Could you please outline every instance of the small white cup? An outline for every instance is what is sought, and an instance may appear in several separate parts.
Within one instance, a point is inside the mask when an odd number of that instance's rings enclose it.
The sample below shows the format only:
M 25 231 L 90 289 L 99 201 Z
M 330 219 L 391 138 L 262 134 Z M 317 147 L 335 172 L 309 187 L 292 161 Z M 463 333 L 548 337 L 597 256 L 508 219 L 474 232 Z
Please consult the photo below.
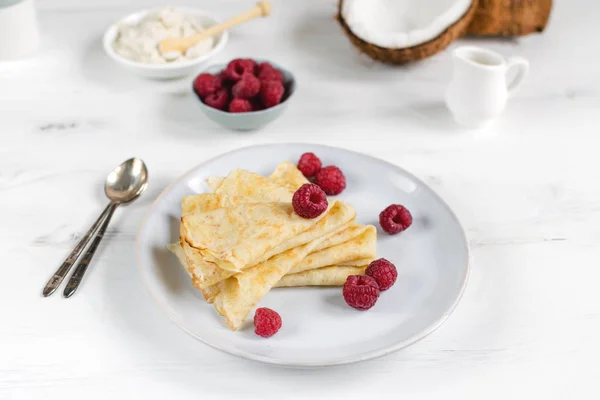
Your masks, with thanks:
M 0 60 L 11 60 L 24 57 L 34 52 L 39 47 L 40 38 L 38 24 L 33 0 L 0 0 Z

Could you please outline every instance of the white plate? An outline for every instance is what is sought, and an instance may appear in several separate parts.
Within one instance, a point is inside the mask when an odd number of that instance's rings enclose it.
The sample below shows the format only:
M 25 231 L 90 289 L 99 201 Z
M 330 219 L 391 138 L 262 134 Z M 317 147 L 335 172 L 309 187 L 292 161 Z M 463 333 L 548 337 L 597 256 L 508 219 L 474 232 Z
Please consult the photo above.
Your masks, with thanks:
M 341 149 L 307 144 L 277 144 L 242 148 L 205 162 L 180 178 L 160 195 L 148 213 L 138 235 L 137 245 L 138 263 L 143 279 L 155 300 L 172 321 L 194 337 L 213 347 L 238 356 L 267 363 L 294 366 L 320 366 L 341 364 L 370 359 L 401 349 L 423 338 L 440 326 L 457 305 L 467 281 L 469 254 L 465 233 L 456 217 L 444 202 L 426 185 L 411 174 L 396 166 L 369 156 Z M 368 311 L 358 311 L 346 305 L 339 288 L 282 288 L 273 290 L 258 304 L 280 312 L 284 327 L 274 336 L 266 340 L 253 334 L 252 312 L 243 328 L 235 332 L 228 329 L 211 305 L 206 304 L 176 259 L 166 248 L 167 243 L 178 240 L 181 199 L 184 195 L 209 191 L 203 180 L 210 175 L 224 176 L 235 168 L 243 168 L 265 175 L 270 173 L 279 162 L 286 160 L 294 162 L 307 150 L 316 153 L 326 165 L 335 164 L 341 168 L 347 178 L 347 188 L 339 197 L 356 208 L 358 221 L 378 227 L 378 257 L 385 257 L 397 265 L 399 276 L 396 284 L 381 295 L 376 305 Z M 395 236 L 384 234 L 378 224 L 378 213 L 391 203 L 403 203 L 411 212 L 415 221 L 409 229 Z

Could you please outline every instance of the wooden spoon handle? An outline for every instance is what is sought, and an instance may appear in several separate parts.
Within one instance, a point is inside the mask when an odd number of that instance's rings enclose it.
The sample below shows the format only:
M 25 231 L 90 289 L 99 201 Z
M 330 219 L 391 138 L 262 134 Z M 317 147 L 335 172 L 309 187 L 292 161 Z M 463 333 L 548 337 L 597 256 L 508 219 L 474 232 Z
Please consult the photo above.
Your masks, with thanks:
M 256 4 L 255 7 L 248 11 L 217 25 L 212 26 L 195 35 L 181 38 L 169 38 L 162 40 L 159 44 L 159 48 L 162 53 L 173 51 L 185 52 L 189 48 L 201 41 L 211 37 L 228 29 L 258 17 L 265 17 L 269 15 L 271 10 L 271 3 L 267 0 L 263 0 Z

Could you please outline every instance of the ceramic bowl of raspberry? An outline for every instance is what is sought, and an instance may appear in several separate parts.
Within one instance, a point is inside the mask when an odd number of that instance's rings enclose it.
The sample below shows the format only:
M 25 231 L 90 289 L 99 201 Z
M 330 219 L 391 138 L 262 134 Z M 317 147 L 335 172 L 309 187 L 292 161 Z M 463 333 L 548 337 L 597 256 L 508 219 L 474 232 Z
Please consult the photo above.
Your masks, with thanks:
M 259 59 L 239 58 L 232 60 L 226 64 L 213 65 L 205 70 L 196 77 L 192 84 L 193 98 L 207 118 L 227 129 L 239 131 L 251 131 L 259 129 L 271 123 L 281 116 L 286 109 L 296 89 L 296 82 L 292 73 L 280 65 L 269 60 Z

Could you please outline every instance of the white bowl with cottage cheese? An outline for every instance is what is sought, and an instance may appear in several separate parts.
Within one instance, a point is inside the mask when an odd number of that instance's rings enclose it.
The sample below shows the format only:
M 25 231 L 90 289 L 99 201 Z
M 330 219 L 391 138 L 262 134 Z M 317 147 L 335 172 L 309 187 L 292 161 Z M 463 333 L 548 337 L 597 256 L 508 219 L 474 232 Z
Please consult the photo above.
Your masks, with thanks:
M 221 22 L 217 19 L 200 10 L 187 8 L 170 8 L 143 10 L 127 16 L 108 28 L 103 38 L 103 47 L 108 56 L 132 72 L 144 77 L 159 79 L 172 79 L 186 76 L 195 72 L 208 60 L 224 48 L 228 39 L 228 33 L 225 31 L 199 43 L 182 54 L 177 52 L 161 53 L 158 49 L 158 43 L 164 38 L 189 36 Z

